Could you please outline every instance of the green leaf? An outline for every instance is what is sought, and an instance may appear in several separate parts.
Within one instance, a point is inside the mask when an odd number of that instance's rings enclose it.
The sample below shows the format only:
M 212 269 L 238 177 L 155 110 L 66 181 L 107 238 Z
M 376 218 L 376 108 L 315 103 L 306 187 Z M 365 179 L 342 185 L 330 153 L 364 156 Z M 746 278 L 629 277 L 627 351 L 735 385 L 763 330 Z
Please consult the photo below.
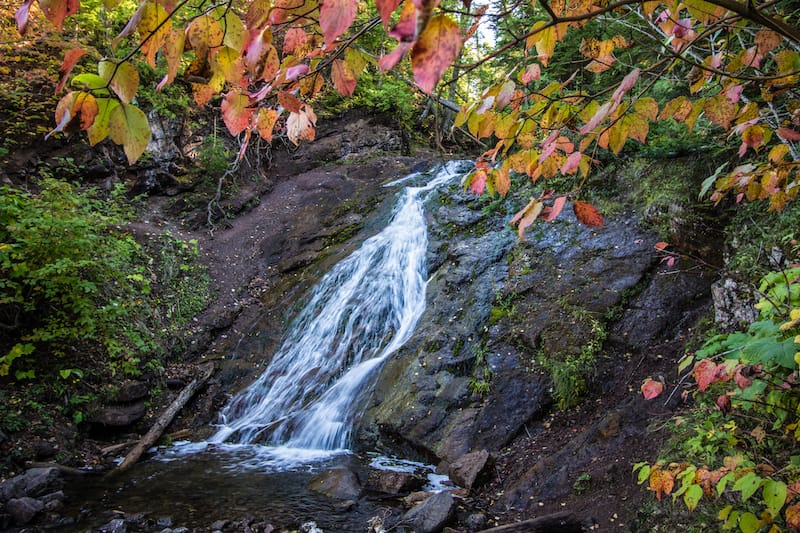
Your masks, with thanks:
M 729 473 L 722 477 L 716 485 L 717 491 L 718 496 L 722 496 L 729 482 L 733 481 L 734 477 L 733 471 Z
M 755 533 L 761 527 L 761 523 L 758 517 L 754 514 L 749 512 L 744 512 L 741 516 L 739 520 L 739 527 L 742 533 Z
M 697 506 L 702 499 L 703 495 L 703 491 L 700 485 L 693 484 L 689 486 L 683 496 L 684 502 L 689 510 L 689 511 L 693 511 Z
M 637 482 L 638 480 L 638 484 L 642 484 L 646 481 L 647 481 L 650 475 L 651 469 L 650 465 L 645 464 L 641 469 L 639 472 Z
M 748 472 L 734 484 L 733 490 L 739 490 L 742 494 L 742 501 L 747 501 L 761 486 L 764 480 L 753 472 Z
M 704 180 L 702 184 L 698 199 L 703 199 L 706 195 L 708 191 L 728 165 L 727 162 L 717 167 L 713 174 Z
M 688 353 L 683 356 L 679 362 L 678 369 L 678 374 L 682 374 L 685 370 L 694 360 L 694 356 Z
M 773 517 L 777 516 L 784 505 L 787 493 L 787 487 L 785 483 L 778 481 L 769 479 L 764 482 L 763 491 L 763 499 L 767 505 L 769 510 Z
M 92 125 L 87 131 L 90 144 L 93 146 L 109 136 L 109 122 L 113 109 L 120 106 L 119 101 L 109 98 L 98 98 L 96 101 L 98 105 L 98 112 Z

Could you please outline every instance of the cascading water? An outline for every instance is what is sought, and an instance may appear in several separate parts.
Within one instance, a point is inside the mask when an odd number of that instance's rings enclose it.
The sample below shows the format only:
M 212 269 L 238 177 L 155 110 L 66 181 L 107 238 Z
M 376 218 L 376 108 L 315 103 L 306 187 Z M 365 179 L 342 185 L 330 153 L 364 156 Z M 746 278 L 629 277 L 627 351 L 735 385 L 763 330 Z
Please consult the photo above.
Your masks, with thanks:
M 464 167 L 461 162 L 449 162 L 425 186 L 404 188 L 388 226 L 378 234 L 366 240 L 358 250 L 335 266 L 314 288 L 309 301 L 292 324 L 284 342 L 261 377 L 231 400 L 221 413 L 221 427 L 208 442 L 214 444 L 232 442 L 243 444 L 262 442 L 297 450 L 342 450 L 348 447 L 351 430 L 370 378 L 383 361 L 408 340 L 425 308 L 427 230 L 423 210 L 423 202 L 429 191 L 461 174 Z

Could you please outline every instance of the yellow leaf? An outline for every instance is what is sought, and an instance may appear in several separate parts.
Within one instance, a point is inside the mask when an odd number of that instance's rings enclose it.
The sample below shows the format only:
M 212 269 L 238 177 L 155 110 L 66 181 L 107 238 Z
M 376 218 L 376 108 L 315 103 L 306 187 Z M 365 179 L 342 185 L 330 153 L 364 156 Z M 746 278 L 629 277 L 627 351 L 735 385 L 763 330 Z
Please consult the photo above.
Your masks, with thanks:
M 151 138 L 151 131 L 145 114 L 139 109 L 131 104 L 123 103 L 111 108 L 109 119 L 109 137 L 116 143 L 122 145 L 128 159 L 129 164 L 134 164 L 144 152 Z
M 119 106 L 120 104 L 117 100 L 109 98 L 97 98 L 98 109 L 98 113 L 92 125 L 87 131 L 89 142 L 92 147 L 104 139 L 109 135 L 109 122 L 111 114 L 114 108 Z
M 123 62 L 117 65 L 110 61 L 101 61 L 98 65 L 98 72 L 100 76 L 108 82 L 111 88 L 124 104 L 130 103 L 137 91 L 139 83 L 139 74 L 137 69 L 129 62 Z
M 151 67 L 155 67 L 155 57 L 157 52 L 163 45 L 167 36 L 171 30 L 171 20 L 167 12 L 162 5 L 151 2 L 146 2 L 141 13 L 141 19 L 137 28 L 140 36 L 141 50 Z

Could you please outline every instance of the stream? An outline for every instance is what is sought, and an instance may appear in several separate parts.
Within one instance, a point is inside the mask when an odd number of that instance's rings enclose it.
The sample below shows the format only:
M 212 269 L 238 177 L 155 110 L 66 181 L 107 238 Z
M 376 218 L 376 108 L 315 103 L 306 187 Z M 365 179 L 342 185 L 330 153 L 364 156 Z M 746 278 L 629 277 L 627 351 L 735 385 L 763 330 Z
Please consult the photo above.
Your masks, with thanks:
M 347 467 L 363 481 L 376 469 L 412 469 L 429 477 L 428 490 L 442 490 L 441 478 L 432 474 L 433 467 L 351 452 L 351 434 L 382 365 L 409 339 L 425 309 L 428 272 L 425 260 L 428 243 L 424 204 L 428 192 L 461 176 L 466 168 L 463 162 L 450 162 L 441 167 L 425 185 L 409 185 L 400 190 L 389 224 L 326 274 L 308 295 L 307 302 L 290 325 L 283 342 L 260 377 L 228 402 L 221 412 L 215 434 L 203 443 L 182 442 L 158 451 L 153 457 L 113 480 L 83 480 L 68 487 L 68 494 L 80 494 L 80 501 L 62 515 L 76 518 L 65 529 L 105 528 L 114 518 L 139 519 L 144 530 L 160 531 L 171 525 L 193 528 L 209 528 L 220 519 L 253 517 L 280 528 L 296 528 L 312 519 L 325 532 L 365 531 L 370 517 L 398 511 L 380 495 L 368 495 L 350 506 L 307 489 L 310 480 L 320 472 L 333 467 Z M 386 185 L 414 184 L 428 175 L 414 174 Z

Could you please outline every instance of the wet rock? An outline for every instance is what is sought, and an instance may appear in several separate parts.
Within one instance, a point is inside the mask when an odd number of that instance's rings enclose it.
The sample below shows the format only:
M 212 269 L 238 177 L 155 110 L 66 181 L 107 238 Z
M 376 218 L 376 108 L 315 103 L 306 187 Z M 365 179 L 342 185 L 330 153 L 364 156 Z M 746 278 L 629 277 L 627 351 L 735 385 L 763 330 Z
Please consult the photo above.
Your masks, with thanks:
M 486 449 L 467 454 L 461 457 L 449 466 L 448 473 L 449 478 L 457 485 L 469 490 L 473 488 L 481 475 L 485 472 L 490 462 L 490 454 Z
M 38 500 L 30 497 L 23 497 L 21 498 L 12 498 L 6 502 L 6 511 L 10 516 L 13 522 L 17 525 L 21 526 L 30 523 L 35 517 L 35 516 L 45 508 L 45 504 Z
M 412 472 L 385 470 L 379 470 L 371 472 L 367 484 L 367 488 L 374 491 L 394 495 L 414 491 L 419 489 L 425 484 L 425 478 Z
M 162 517 L 157 519 L 156 524 L 157 527 L 166 528 L 170 528 L 173 524 L 173 520 L 169 517 Z
M 6 501 L 13 498 L 30 497 L 35 497 L 52 492 L 61 488 L 63 483 L 59 470 L 54 467 L 47 467 L 45 468 L 33 468 L 0 484 L 0 501 Z
M 352 470 L 344 467 L 337 467 L 326 470 L 312 479 L 309 483 L 309 488 L 314 491 L 332 498 L 350 500 L 359 498 L 362 489 L 357 476 Z
M 38 500 L 43 503 L 47 511 L 53 511 L 61 508 L 66 497 L 63 491 L 57 491 L 40 497 L 39 496 Z
M 432 492 L 424 491 L 417 491 L 411 493 L 403 498 L 402 499 L 403 504 L 406 508 L 410 509 L 416 506 L 434 494 Z
M 213 531 L 222 530 L 227 526 L 228 526 L 230 522 L 229 520 L 223 520 L 225 519 L 221 520 L 218 520 L 212 523 L 210 527 Z
M 456 505 L 453 496 L 448 492 L 444 491 L 436 494 L 427 499 L 403 515 L 401 523 L 405 524 L 414 529 L 415 533 L 436 533 L 442 530 L 453 515 L 455 510 Z
M 123 518 L 117 518 L 112 520 L 98 529 L 99 532 L 104 533 L 128 533 L 128 526 L 126 522 Z
M 138 402 L 130 405 L 115 405 L 102 407 L 95 411 L 90 418 L 91 422 L 102 425 L 116 427 L 122 427 L 130 425 L 144 417 L 146 410 L 144 402 Z

